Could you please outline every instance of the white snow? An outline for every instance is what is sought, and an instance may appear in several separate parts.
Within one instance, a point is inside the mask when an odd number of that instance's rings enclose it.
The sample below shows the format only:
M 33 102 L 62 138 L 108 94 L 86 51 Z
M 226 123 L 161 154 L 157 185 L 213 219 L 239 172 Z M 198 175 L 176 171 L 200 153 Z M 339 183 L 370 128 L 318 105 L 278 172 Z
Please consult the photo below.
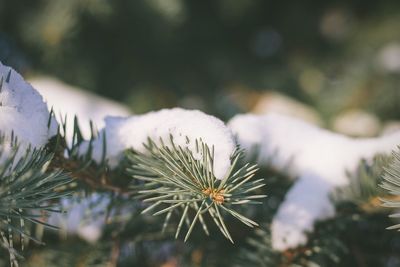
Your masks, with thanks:
M 69 85 L 51 77 L 41 76 L 31 78 L 29 81 L 42 95 L 49 107 L 52 107 L 58 120 L 64 119 L 64 116 L 67 115 L 67 139 L 69 143 L 72 141 L 74 117 L 76 115 L 79 120 L 79 124 L 84 138 L 89 139 L 91 135 L 90 125 L 89 122 L 92 121 L 98 130 L 105 126 L 104 119 L 107 116 L 127 116 L 131 114 L 128 108 L 117 102 L 101 97 L 97 95 L 73 86 Z
M 44 146 L 48 141 L 50 137 L 54 136 L 57 132 L 57 123 L 53 118 L 49 128 L 48 123 L 50 116 L 48 109 L 40 94 L 13 69 L 3 65 L 0 61 L 0 77 L 3 81 L 0 93 L 0 133 L 6 136 L 6 143 L 3 147 L 7 155 L 11 149 L 9 143 L 12 131 L 16 137 L 17 136 L 20 147 L 20 154 L 23 155 L 23 153 L 29 145 L 36 148 Z M 6 155 L 3 155 L 0 162 L 6 158 Z
M 107 155 L 106 156 L 111 167 L 116 166 L 123 155 L 124 150 L 132 148 L 143 153 L 147 152 L 143 144 L 150 138 L 158 144 L 162 138 L 166 145 L 170 145 L 170 135 L 172 135 L 174 143 L 184 148 L 188 148 L 198 160 L 202 155 L 196 151 L 195 140 L 201 140 L 211 148 L 214 147 L 214 174 L 217 179 L 223 179 L 227 172 L 231 164 L 230 158 L 235 149 L 236 145 L 232 133 L 221 120 L 196 110 L 188 110 L 177 108 L 172 109 L 166 109 L 141 115 L 133 116 L 127 118 L 117 117 L 106 117 L 106 127 L 100 132 L 99 136 L 93 143 L 93 157 L 97 162 L 101 161 L 103 146 L 103 137 L 105 133 Z M 88 145 L 87 141 L 82 148 L 82 152 L 87 151 Z
M 335 187 L 346 185 L 348 181 L 345 170 L 354 171 L 362 158 L 371 159 L 376 153 L 388 153 L 400 143 L 400 131 L 393 134 L 377 138 L 361 139 L 352 138 L 325 130 L 296 119 L 281 115 L 271 114 L 262 116 L 252 115 L 236 115 L 228 124 L 236 137 L 239 144 L 250 154 L 254 155 L 260 165 L 271 167 L 294 178 L 299 178 L 289 191 L 274 218 L 271 226 L 273 247 L 277 250 L 283 250 L 307 243 L 306 232 L 312 231 L 314 222 L 334 215 L 334 208 L 328 196 Z

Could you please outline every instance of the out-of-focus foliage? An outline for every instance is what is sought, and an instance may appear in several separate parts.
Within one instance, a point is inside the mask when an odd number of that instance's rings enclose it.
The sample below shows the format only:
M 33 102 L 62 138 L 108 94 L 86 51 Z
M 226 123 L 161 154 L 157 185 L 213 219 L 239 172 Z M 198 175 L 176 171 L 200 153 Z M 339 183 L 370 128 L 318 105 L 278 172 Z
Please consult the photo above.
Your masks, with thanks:
M 399 106 L 400 92 L 398 88 L 400 68 L 400 37 L 397 30 L 400 20 L 400 1 L 307 1 L 303 2 L 283 1 L 226 1 L 140 0 L 136 1 L 76 0 L 7 1 L 0 0 L 0 59 L 22 70 L 34 70 L 55 75 L 70 83 L 78 85 L 127 103 L 137 112 L 174 105 L 201 108 L 227 117 L 240 110 L 229 98 L 229 93 L 233 88 L 272 89 L 281 91 L 314 106 L 328 118 L 339 111 L 349 108 L 361 108 L 376 112 L 385 119 L 400 118 Z
M 373 211 L 380 208 L 381 202 L 379 198 L 385 195 L 385 192 L 378 186 L 381 181 L 385 166 L 386 168 L 393 157 L 386 155 L 376 155 L 372 161 L 361 160 L 357 169 L 353 172 L 348 172 L 349 184 L 335 190 L 332 195 L 332 200 L 337 203 L 349 201 L 359 206 L 367 211 Z

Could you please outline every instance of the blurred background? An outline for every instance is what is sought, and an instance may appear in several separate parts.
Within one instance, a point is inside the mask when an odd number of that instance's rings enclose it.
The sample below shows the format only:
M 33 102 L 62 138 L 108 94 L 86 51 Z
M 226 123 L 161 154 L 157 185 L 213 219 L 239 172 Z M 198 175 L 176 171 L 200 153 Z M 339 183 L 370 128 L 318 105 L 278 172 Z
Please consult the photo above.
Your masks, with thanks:
M 44 87 L 63 87 L 89 91 L 124 104 L 117 113 L 140 113 L 161 108 L 177 106 L 200 109 L 226 120 L 240 112 L 264 113 L 274 111 L 300 117 L 310 122 L 354 136 L 374 136 L 392 131 L 400 126 L 400 1 L 387 1 L 354 0 L 350 1 L 320 1 L 204 0 L 200 1 L 166 0 L 70 0 L 12 1 L 0 0 L 0 61 L 11 66 Z M 67 104 L 69 97 L 58 97 Z

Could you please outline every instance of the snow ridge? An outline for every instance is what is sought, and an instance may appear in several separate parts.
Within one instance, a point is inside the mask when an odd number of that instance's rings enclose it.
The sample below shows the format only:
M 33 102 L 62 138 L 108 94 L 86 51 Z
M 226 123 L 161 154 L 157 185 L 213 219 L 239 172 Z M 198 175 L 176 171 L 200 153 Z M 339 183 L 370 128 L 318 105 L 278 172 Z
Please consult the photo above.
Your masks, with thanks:
M 285 200 L 281 205 L 272 223 L 272 245 L 277 250 L 283 250 L 305 244 L 307 240 L 305 233 L 313 230 L 314 221 L 328 218 L 334 215 L 334 208 L 329 199 L 329 195 L 335 187 L 347 185 L 348 181 L 345 171 L 354 171 L 362 158 L 371 159 L 376 153 L 389 153 L 400 144 L 400 132 L 377 138 L 356 139 L 322 129 L 297 119 L 277 114 L 261 115 L 247 115 L 236 115 L 228 124 L 235 135 L 240 146 L 245 149 L 247 153 L 255 155 L 258 163 L 262 166 L 271 167 L 297 180 L 287 194 Z
M 172 135 L 174 143 L 184 148 L 188 148 L 197 159 L 201 159 L 202 155 L 196 151 L 195 140 L 200 140 L 207 144 L 210 148 L 214 147 L 214 173 L 217 179 L 223 179 L 228 171 L 231 164 L 231 157 L 236 147 L 235 141 L 231 132 L 221 120 L 197 110 L 187 110 L 179 108 L 173 108 L 152 112 L 142 115 L 138 115 L 125 118 L 123 117 L 107 117 L 105 120 L 105 127 L 100 133 L 98 137 L 93 143 L 93 159 L 98 162 L 101 161 L 103 149 L 103 136 L 106 135 L 106 156 L 111 167 L 116 167 L 123 154 L 124 150 L 131 148 L 143 153 L 147 152 L 143 144 L 147 143 L 149 137 L 158 144 L 160 144 L 160 137 L 166 145 L 170 145 L 170 135 Z M 82 153 L 88 150 L 89 143 L 85 142 L 81 148 Z

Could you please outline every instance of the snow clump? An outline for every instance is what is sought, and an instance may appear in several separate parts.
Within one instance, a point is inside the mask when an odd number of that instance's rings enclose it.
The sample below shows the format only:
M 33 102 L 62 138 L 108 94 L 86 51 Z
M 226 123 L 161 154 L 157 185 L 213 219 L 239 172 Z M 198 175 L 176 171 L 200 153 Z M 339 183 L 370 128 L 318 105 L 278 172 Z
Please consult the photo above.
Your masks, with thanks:
M 44 146 L 52 136 L 56 135 L 58 124 L 52 117 L 49 124 L 50 114 L 46 104 L 43 100 L 42 96 L 13 69 L 4 65 L 0 61 L 0 134 L 5 137 L 5 141 L 2 145 L 3 156 L 0 159 L 1 164 L 11 154 L 11 140 L 12 136 L 17 138 L 19 146 L 19 152 L 17 159 L 24 154 L 21 154 L 30 146 L 34 148 L 39 148 Z
M 148 143 L 148 138 L 152 139 L 156 144 L 160 145 L 160 138 L 167 145 L 171 145 L 170 140 L 170 136 L 172 136 L 174 144 L 190 150 L 196 159 L 201 159 L 202 155 L 196 149 L 196 140 L 202 141 L 212 149 L 214 146 L 214 174 L 217 179 L 223 179 L 227 173 L 231 165 L 231 157 L 236 147 L 235 141 L 231 132 L 221 120 L 197 110 L 187 110 L 179 108 L 173 108 L 152 112 L 142 115 L 137 115 L 129 117 L 106 117 L 105 122 L 105 128 L 100 131 L 98 138 L 93 141 L 92 146 L 92 156 L 95 161 L 101 162 L 103 154 L 103 140 L 105 134 L 106 148 L 106 157 L 110 166 L 113 167 L 117 166 L 126 149 L 133 149 L 144 154 L 148 152 L 144 145 Z M 88 150 L 89 142 L 85 142 L 80 150 L 84 152 Z

